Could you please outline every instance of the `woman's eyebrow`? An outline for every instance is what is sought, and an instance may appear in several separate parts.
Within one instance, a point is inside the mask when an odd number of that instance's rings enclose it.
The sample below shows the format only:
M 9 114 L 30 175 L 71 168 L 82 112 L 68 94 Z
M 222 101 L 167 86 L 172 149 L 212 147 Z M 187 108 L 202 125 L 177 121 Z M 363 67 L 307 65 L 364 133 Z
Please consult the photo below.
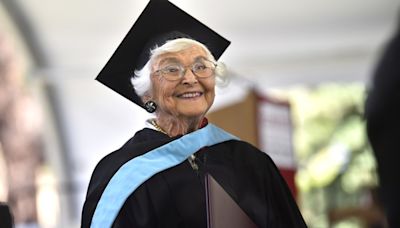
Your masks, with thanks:
M 180 62 L 177 58 L 173 57 L 168 57 L 166 58 L 165 58 L 161 60 L 160 59 L 159 65 L 161 65 L 165 63 L 180 63 Z
M 206 60 L 208 59 L 204 56 L 197 56 L 194 60 L 196 61 L 194 62 L 201 60 Z
M 158 63 L 158 65 L 162 65 L 166 63 L 176 63 L 181 64 L 181 63 L 178 58 L 172 57 L 167 57 L 163 59 Z M 208 59 L 204 56 L 200 55 L 200 56 L 195 57 L 193 62 L 196 62 L 202 60 L 206 60 Z

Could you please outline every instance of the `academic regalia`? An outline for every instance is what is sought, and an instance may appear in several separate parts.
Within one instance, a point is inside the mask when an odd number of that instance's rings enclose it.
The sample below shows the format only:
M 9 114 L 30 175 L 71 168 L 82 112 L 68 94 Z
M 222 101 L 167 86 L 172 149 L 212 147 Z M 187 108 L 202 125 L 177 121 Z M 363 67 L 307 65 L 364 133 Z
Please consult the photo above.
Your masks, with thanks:
M 249 144 L 239 140 L 230 140 L 200 150 L 196 154 L 196 161 L 199 166 L 198 171 L 194 170 L 188 161 L 183 162 L 175 167 L 165 170 L 155 175 L 137 188 L 124 204 L 115 221 L 113 227 L 207 227 L 206 206 L 204 180 L 204 173 L 209 172 L 235 201 L 259 227 L 307 227 L 287 186 L 276 167 L 268 155 Z M 89 186 L 87 198 L 84 207 L 82 219 L 82 227 L 89 227 L 96 204 L 109 180 L 119 167 L 127 161 L 146 152 L 179 138 L 180 137 L 171 138 L 160 132 L 146 128 L 140 131 L 121 148 L 107 156 L 99 163 L 94 172 Z
M 103 158 L 95 168 L 90 182 L 82 215 L 82 227 L 207 227 L 206 200 L 204 177 L 205 172 L 209 173 L 223 188 L 252 220 L 261 227 L 306 227 L 304 221 L 292 196 L 274 163 L 267 155 L 249 144 L 242 141 L 209 123 L 208 125 L 186 135 L 171 138 L 155 129 L 146 128 L 138 132 L 121 148 Z M 162 45 L 168 40 L 183 37 L 198 41 L 207 47 L 217 61 L 230 43 L 230 42 L 168 1 L 152 0 L 147 6 L 96 79 L 129 100 L 142 107 L 146 108 L 130 83 L 134 70 L 140 70 L 149 59 L 149 50 Z M 192 154 L 196 154 L 195 165 L 189 164 L 188 159 Z

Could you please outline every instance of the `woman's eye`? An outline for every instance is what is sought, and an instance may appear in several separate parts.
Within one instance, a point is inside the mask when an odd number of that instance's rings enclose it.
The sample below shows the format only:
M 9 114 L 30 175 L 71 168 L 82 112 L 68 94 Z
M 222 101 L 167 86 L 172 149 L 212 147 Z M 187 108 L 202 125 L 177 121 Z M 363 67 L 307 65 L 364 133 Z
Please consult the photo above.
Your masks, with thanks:
M 174 67 L 176 66 L 173 67 L 169 67 L 165 68 L 165 72 L 168 73 L 175 73 L 180 71 L 179 68 L 180 67 Z
M 207 68 L 204 64 L 195 64 L 193 67 L 194 70 L 197 71 L 203 70 Z

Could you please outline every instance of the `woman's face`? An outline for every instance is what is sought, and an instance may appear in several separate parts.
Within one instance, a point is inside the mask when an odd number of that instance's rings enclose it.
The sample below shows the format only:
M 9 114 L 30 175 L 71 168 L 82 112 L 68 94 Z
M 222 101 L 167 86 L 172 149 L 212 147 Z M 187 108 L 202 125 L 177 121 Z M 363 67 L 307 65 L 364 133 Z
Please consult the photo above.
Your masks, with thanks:
M 199 78 L 193 74 L 189 67 L 186 67 L 185 75 L 181 79 L 174 81 L 167 80 L 160 74 L 152 74 L 151 77 L 152 86 L 151 97 L 158 105 L 157 112 L 158 116 L 167 115 L 171 115 L 180 118 L 196 118 L 204 116 L 211 106 L 214 100 L 215 94 L 215 75 L 205 78 Z M 206 59 L 206 53 L 200 46 L 193 46 L 179 52 L 163 54 L 156 58 L 153 63 L 151 73 L 172 64 L 178 64 L 182 66 L 190 66 L 199 59 Z

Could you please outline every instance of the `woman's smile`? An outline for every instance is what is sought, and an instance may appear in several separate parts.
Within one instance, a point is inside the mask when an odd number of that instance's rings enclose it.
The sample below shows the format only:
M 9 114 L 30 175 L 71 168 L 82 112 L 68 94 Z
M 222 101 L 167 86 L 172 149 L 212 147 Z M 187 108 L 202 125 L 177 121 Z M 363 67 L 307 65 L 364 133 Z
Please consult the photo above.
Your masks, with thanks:
M 183 99 L 195 99 L 200 97 L 204 94 L 201 92 L 183 92 L 185 93 L 178 94 L 176 97 Z

